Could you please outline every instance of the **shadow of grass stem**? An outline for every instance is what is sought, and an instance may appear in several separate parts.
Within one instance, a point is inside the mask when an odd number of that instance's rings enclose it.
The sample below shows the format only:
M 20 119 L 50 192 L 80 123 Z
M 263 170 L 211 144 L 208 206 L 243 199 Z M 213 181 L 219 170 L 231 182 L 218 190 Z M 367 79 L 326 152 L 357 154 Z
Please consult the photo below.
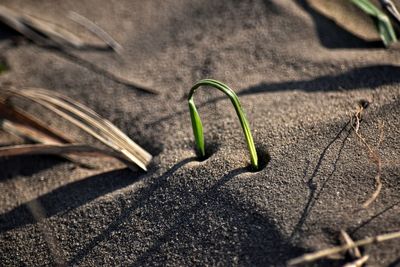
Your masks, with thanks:
M 204 141 L 203 128 L 201 120 L 193 99 L 194 92 L 201 86 L 210 86 L 215 88 L 221 91 L 229 97 L 234 107 L 240 121 L 241 126 L 243 130 L 248 148 L 250 153 L 251 163 L 253 169 L 258 171 L 258 158 L 256 150 L 248 121 L 239 101 L 238 97 L 235 92 L 226 85 L 218 81 L 210 79 L 203 79 L 196 83 L 191 89 L 188 98 L 189 109 L 190 113 L 193 130 L 194 135 L 197 148 L 199 151 L 201 156 L 205 158 L 205 148 Z

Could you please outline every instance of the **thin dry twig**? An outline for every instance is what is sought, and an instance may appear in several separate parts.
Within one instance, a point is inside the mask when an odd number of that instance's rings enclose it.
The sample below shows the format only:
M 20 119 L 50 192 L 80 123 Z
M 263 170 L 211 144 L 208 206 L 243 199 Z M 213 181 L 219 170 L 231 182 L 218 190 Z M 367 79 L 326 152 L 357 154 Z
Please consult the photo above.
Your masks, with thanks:
M 369 255 L 362 256 L 362 255 L 358 247 L 354 247 L 354 248 L 348 250 L 349 255 L 350 255 L 353 260 L 353 261 L 346 264 L 342 267 L 360 267 L 369 259 Z M 353 247 L 354 243 L 353 239 L 349 236 L 347 232 L 341 229 L 339 238 L 340 240 L 342 245 L 349 245 Z
M 354 245 L 354 241 L 352 239 L 348 234 L 348 233 L 343 230 L 340 231 L 340 235 L 339 237 L 342 244 L 349 245 Z M 354 258 L 359 258 L 362 256 L 360 250 L 356 247 L 352 249 L 349 249 L 349 254 Z
M 102 29 L 91 21 L 76 13 L 74 13 L 70 16 L 73 21 L 82 25 L 83 26 L 101 40 L 106 45 L 96 45 L 87 43 L 78 36 L 62 26 L 31 15 L 14 10 L 4 6 L 0 5 L 0 21 L 4 23 L 32 41 L 37 44 L 48 46 L 55 46 L 61 48 L 66 46 L 81 49 L 89 47 L 104 48 L 104 49 L 108 47 L 117 52 L 122 52 L 122 46 L 118 43 L 108 34 Z
M 28 28 L 21 20 L 20 16 L 14 11 L 4 6 L 0 5 L 0 21 L 4 23 L 13 29 L 25 36 L 29 39 L 36 43 L 41 44 L 47 43 L 46 39 L 34 31 Z
M 322 250 L 312 253 L 308 253 L 301 256 L 293 259 L 288 262 L 288 265 L 295 265 L 312 262 L 319 259 L 324 258 L 330 255 L 340 253 L 347 250 L 357 247 L 359 247 L 376 243 L 380 243 L 386 241 L 400 238 L 400 231 L 379 235 L 374 237 L 370 237 L 357 241 L 352 244 L 348 244 L 334 247 Z
M 381 176 L 382 170 L 382 165 L 381 158 L 379 152 L 379 146 L 383 140 L 384 132 L 384 122 L 379 122 L 379 128 L 380 132 L 377 146 L 374 149 L 361 134 L 359 131 L 360 127 L 360 123 L 362 115 L 362 113 L 365 108 L 362 104 L 360 104 L 351 118 L 351 124 L 356 135 L 359 139 L 365 146 L 367 149 L 370 160 L 376 165 L 377 172 L 375 176 L 375 182 L 376 186 L 375 190 L 370 197 L 370 198 L 365 201 L 362 206 L 366 208 L 372 203 L 376 200 L 379 195 L 382 188 Z
M 362 257 L 353 261 L 353 262 L 345 264 L 343 267 L 360 267 L 364 265 L 368 260 L 369 259 L 369 255 L 366 255 Z

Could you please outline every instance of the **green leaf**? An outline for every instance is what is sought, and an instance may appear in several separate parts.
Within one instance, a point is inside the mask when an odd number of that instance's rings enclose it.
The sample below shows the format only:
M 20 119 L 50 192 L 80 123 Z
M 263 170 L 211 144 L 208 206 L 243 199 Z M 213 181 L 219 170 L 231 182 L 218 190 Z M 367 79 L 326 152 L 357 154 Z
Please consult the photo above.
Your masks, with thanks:
M 8 70 L 8 68 L 6 64 L 4 64 L 0 63 L 0 74 Z
M 221 91 L 227 95 L 230 99 L 234 107 L 239 119 L 241 126 L 243 130 L 250 154 L 251 162 L 252 166 L 256 171 L 258 168 L 258 158 L 256 150 L 248 121 L 238 98 L 235 92 L 226 85 L 218 81 L 210 79 L 203 79 L 195 84 L 191 89 L 189 95 L 188 100 L 193 130 L 194 135 L 197 148 L 203 157 L 205 156 L 205 151 L 203 129 L 202 123 L 199 115 L 193 100 L 193 96 L 195 91 L 201 86 L 210 86 L 215 88 Z
M 385 46 L 388 46 L 394 42 L 397 42 L 397 38 L 395 32 L 388 16 L 368 0 L 351 0 L 353 4 L 360 8 L 363 11 L 367 14 L 371 16 L 376 20 L 376 24 L 381 38 Z

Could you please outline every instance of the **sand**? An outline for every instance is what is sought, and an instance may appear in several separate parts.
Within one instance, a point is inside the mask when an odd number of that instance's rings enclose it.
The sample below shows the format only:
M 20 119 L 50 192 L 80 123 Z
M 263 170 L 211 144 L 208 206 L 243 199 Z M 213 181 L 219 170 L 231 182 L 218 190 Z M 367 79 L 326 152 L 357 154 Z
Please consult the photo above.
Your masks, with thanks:
M 243 266 L 285 266 L 288 260 L 306 253 L 338 244 L 339 231 L 344 228 L 355 240 L 400 229 L 400 138 L 400 52 L 399 48 L 385 49 L 359 39 L 309 8 L 305 1 L 258 0 L 250 1 L 179 1 L 175 0 L 133 1 L 51 1 L 3 0 L 1 4 L 59 23 L 85 37 L 85 30 L 64 17 L 71 9 L 97 23 L 114 37 L 125 48 L 122 56 L 102 51 L 70 51 L 71 56 L 22 41 L 2 26 L 0 38 L 1 54 L 11 69 L 0 75 L 0 83 L 45 88 L 60 92 L 82 102 L 113 122 L 155 157 L 148 172 L 128 170 L 106 162 L 94 170 L 82 169 L 64 160 L 49 156 L 20 157 L 0 160 L 0 266 L 78 265 L 83 266 L 144 266 L 149 265 L 190 266 L 196 265 Z M 256 144 L 264 160 L 270 158 L 268 165 L 257 173 L 248 172 L 249 157 L 239 123 L 231 103 L 219 91 L 206 88 L 198 91 L 195 97 L 204 124 L 205 140 L 211 157 L 201 162 L 197 161 L 186 98 L 191 86 L 200 78 L 215 78 L 228 84 L 237 92 L 250 122 Z M 374 191 L 376 167 L 369 159 L 367 150 L 351 129 L 350 117 L 362 99 L 370 100 L 359 131 L 372 146 L 378 145 L 379 125 L 384 122 L 384 139 L 378 149 L 382 162 L 382 192 L 367 210 L 361 207 Z M 400 262 L 400 239 L 365 247 L 363 252 L 371 256 L 367 266 L 398 266 Z M 147 94 L 106 77 L 94 69 L 91 64 L 146 84 L 160 91 L 159 95 Z M 316 261 L 316 266 L 342 265 L 344 261 Z M 1 145 L 14 141 L 12 136 L 1 133 Z M 41 218 L 32 216 L 31 210 L 39 211 Z

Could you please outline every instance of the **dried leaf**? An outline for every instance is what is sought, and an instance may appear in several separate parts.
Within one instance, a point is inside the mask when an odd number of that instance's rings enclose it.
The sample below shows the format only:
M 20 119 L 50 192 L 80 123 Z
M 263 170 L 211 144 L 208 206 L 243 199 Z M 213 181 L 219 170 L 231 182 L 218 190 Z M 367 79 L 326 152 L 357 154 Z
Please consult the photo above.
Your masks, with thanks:
M 5 101 L 12 97 L 17 97 L 25 99 L 38 104 L 55 113 L 75 125 L 95 138 L 113 150 L 114 155 L 119 155 L 119 159 L 123 159 L 126 162 L 134 163 L 144 170 L 153 157 L 123 133 L 109 121 L 101 117 L 92 110 L 73 100 L 60 94 L 54 92 L 41 89 L 28 89 L 24 90 L 6 89 L 3 92 L 0 108 L 0 115 L 6 118 L 2 125 L 7 129 L 32 138 L 32 139 L 48 145 L 60 145 L 72 142 L 61 135 L 56 133 L 48 127 L 44 127 L 39 120 L 21 112 L 15 112 L 15 108 L 12 113 L 8 110 Z M 6 122 L 11 119 L 12 124 Z
M 27 138 L 33 141 L 38 142 L 49 144 L 60 144 L 73 142 L 73 141 L 60 132 L 56 130 L 50 128 L 43 123 L 26 113 L 21 110 L 6 104 L 5 101 L 0 98 L 0 117 L 2 118 L 1 125 L 3 129 L 7 131 L 22 137 Z

